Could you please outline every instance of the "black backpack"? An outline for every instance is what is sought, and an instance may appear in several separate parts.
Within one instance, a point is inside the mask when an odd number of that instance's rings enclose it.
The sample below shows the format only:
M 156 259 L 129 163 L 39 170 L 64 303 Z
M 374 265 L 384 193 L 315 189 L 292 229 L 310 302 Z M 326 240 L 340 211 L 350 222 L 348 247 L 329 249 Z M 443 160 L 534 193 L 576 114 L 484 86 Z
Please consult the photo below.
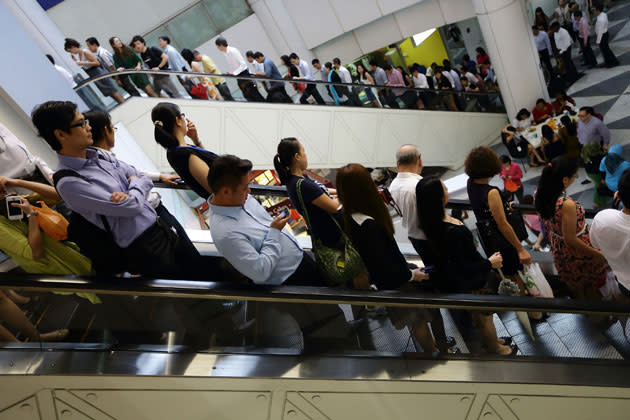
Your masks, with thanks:
M 78 245 L 81 253 L 91 259 L 93 269 L 97 275 L 111 276 L 126 271 L 126 262 L 124 252 L 114 241 L 110 226 L 105 216 L 100 215 L 101 220 L 105 228 L 105 230 L 93 224 L 76 212 L 72 211 L 69 216 L 68 239 Z M 54 173 L 53 178 L 55 189 L 60 180 L 67 176 L 77 177 L 89 183 L 89 179 L 72 170 L 60 170 Z

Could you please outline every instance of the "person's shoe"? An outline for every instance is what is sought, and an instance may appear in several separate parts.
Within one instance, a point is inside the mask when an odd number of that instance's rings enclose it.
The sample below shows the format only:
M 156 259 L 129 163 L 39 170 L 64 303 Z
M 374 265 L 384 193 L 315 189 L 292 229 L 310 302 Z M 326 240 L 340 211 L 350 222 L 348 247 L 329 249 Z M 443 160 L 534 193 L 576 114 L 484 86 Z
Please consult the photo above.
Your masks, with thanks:
M 503 341 L 502 345 L 506 345 L 508 346 L 512 344 L 513 338 L 510 336 L 506 336 L 502 337 L 499 337 L 499 339 Z
M 586 185 L 592 182 L 591 180 L 587 179 L 586 179 L 580 183 L 582 184 L 580 185 Z
M 40 334 L 40 341 L 44 342 L 57 341 L 61 341 L 66 338 L 69 333 L 69 329 L 60 329 L 51 332 Z
M 454 347 L 457 343 L 455 338 L 451 336 L 446 336 L 445 343 L 446 347 L 450 348 Z

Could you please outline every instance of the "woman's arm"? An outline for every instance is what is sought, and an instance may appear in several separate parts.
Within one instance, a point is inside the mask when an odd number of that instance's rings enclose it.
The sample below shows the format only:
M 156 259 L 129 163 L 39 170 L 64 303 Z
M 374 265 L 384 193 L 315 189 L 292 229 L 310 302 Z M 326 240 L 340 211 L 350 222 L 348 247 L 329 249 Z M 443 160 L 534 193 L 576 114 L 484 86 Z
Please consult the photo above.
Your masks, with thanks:
M 28 242 L 32 252 L 32 258 L 35 260 L 42 258 L 44 255 L 44 250 L 42 234 L 38 224 L 37 215 L 34 215 L 28 218 L 29 229 L 28 230 Z M 25 216 L 27 216 L 35 212 L 26 198 L 22 198 L 21 204 L 16 203 L 12 203 L 12 206 L 21 208 Z
M 508 222 L 505 213 L 499 190 L 493 189 L 488 193 L 488 203 L 490 210 L 499 230 L 506 240 L 516 249 L 519 256 L 519 259 L 522 264 L 527 264 L 531 263 L 531 256 L 524 248 L 515 233 L 512 227 Z
M 592 247 L 577 237 L 577 222 L 576 205 L 574 201 L 570 199 L 564 201 L 561 209 L 562 223 L 562 235 L 566 244 L 577 251 L 601 260 L 606 260 L 603 254 L 598 250 Z
M 21 179 L 13 179 L 0 176 L 0 190 L 6 190 L 6 187 L 15 187 L 27 189 L 36 193 L 40 194 L 43 198 L 53 200 L 61 200 L 61 198 L 58 194 L 54 187 L 44 184 L 36 182 L 20 180 Z
M 326 194 L 322 193 L 319 197 L 312 201 L 313 204 L 330 214 L 334 214 L 338 212 L 340 205 L 339 201 L 330 197 Z
M 204 161 L 197 156 L 190 154 L 188 163 L 189 167 L 189 170 L 191 174 L 198 183 L 207 191 L 211 193 L 211 190 L 208 183 L 208 176 L 210 168 Z
M 511 178 L 513 180 L 517 182 L 518 182 L 522 179 L 523 175 L 521 168 L 518 165 L 514 164 L 511 166 L 515 169 L 512 169 Z
M 78 61 L 77 64 L 81 66 L 87 65 L 96 67 L 100 66 L 100 63 L 90 52 L 84 51 L 84 56 L 85 54 L 86 61 Z
M 375 84 L 373 77 L 366 71 L 365 74 L 366 78 L 371 84 Z

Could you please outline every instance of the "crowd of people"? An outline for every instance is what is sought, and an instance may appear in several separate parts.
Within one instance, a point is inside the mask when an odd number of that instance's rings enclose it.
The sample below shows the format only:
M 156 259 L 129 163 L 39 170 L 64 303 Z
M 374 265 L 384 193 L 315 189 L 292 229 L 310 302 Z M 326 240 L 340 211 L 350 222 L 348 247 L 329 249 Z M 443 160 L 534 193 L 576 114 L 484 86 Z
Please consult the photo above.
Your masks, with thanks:
M 392 217 L 367 168 L 359 164 L 349 164 L 337 170 L 336 189 L 328 189 L 307 175 L 308 159 L 304 145 L 295 138 L 282 138 L 272 162 L 294 208 L 306 221 L 312 240 L 314 258 L 304 250 L 286 226 L 292 213 L 272 217 L 249 192 L 251 161 L 232 155 L 217 155 L 205 149 L 195 126 L 174 103 L 159 103 L 151 112 L 155 139 L 164 149 L 175 174 L 146 173 L 118 160 L 112 150 L 115 145 L 115 131 L 108 113 L 100 110 L 82 114 L 72 102 L 49 101 L 38 106 L 31 116 L 40 136 L 57 152 L 60 164 L 54 173 L 4 128 L 0 180 L 2 198 L 15 189 L 26 190 L 51 203 L 61 203 L 69 219 L 68 240 L 54 240 L 38 223 L 42 209 L 25 198 L 11 206 L 22 208 L 24 220 L 12 220 L 0 214 L 0 249 L 12 258 L 27 272 L 53 274 L 137 275 L 177 279 L 223 279 L 220 270 L 210 271 L 183 228 L 152 191 L 154 181 L 176 183 L 181 179 L 208 202 L 213 241 L 225 261 L 246 280 L 258 285 L 331 285 L 361 289 L 496 294 L 502 275 L 513 283 L 516 294 L 528 293 L 519 273 L 532 259 L 514 222 L 508 198 L 489 182 L 495 175 L 514 180 L 515 195 L 523 201 L 520 169 L 508 157 L 500 157 L 486 146 L 473 149 L 466 159 L 465 170 L 468 177 L 468 194 L 477 222 L 484 253 L 478 251 L 472 232 L 458 219 L 447 215 L 448 191 L 438 177 L 422 178 L 422 157 L 416 146 L 406 144 L 395 154 L 398 174 L 388 188 L 403 218 L 403 225 L 425 268 L 408 264 L 395 241 Z M 541 223 L 535 226 L 550 244 L 559 276 L 575 298 L 600 299 L 599 288 L 614 269 L 623 292 L 630 294 L 630 280 L 624 277 L 628 265 L 609 241 L 623 241 L 622 229 L 612 222 L 629 214 L 630 164 L 619 161 L 613 147 L 600 166 L 614 168 L 606 184 L 615 187 L 624 210 L 612 210 L 595 219 L 593 231 L 595 243 L 591 243 L 583 207 L 565 193 L 577 175 L 577 160 L 562 153 L 546 164 L 533 200 Z M 408 310 L 388 308 L 387 314 L 396 328 L 408 328 L 426 353 L 456 353 L 452 339 L 446 336 L 440 310 Z M 509 337 L 498 337 L 490 313 L 471 312 L 488 352 L 505 355 L 517 352 Z M 338 306 L 319 311 L 287 304 L 281 308 L 293 316 L 304 331 L 318 319 L 343 316 Z M 16 325 L 20 325 L 17 305 L 9 303 Z M 597 234 L 604 229 L 621 230 L 617 235 Z M 539 312 L 528 315 L 535 322 L 543 317 Z M 51 336 L 61 338 L 68 332 L 58 331 Z M 356 318 L 361 316 L 361 308 L 352 308 Z M 35 334 L 28 324 L 18 327 Z
M 541 63 L 551 86 L 555 89 L 564 89 L 581 77 L 583 73 L 578 72 L 572 56 L 573 45 L 577 43 L 582 59 L 582 65 L 588 68 L 595 68 L 598 64 L 593 48 L 593 44 L 598 47 L 604 60 L 600 66 L 610 68 L 619 65 L 619 61 L 609 47 L 608 17 L 604 10 L 603 2 L 599 2 L 593 6 L 582 0 L 578 1 L 558 0 L 558 6 L 551 17 L 547 16 L 541 7 L 536 8 L 532 29 L 534 39 Z M 554 68 L 551 59 L 556 58 L 557 64 Z
M 224 55 L 228 65 L 225 74 L 249 78 L 237 79 L 238 87 L 247 101 L 262 102 L 317 104 L 333 102 L 337 105 L 422 109 L 437 108 L 459 111 L 485 110 L 493 104 L 489 97 L 464 95 L 468 92 L 477 93 L 498 91 L 496 78 L 488 56 L 482 46 L 476 49 L 476 62 L 465 55 L 462 63 L 457 67 L 445 58 L 440 66 L 435 62 L 428 68 L 415 62 L 407 68 L 379 63 L 375 59 L 345 67 L 337 57 L 323 64 L 316 58 L 309 64 L 295 53 L 280 56 L 281 64 L 287 69 L 285 74 L 280 73 L 277 65 L 261 51 L 246 51 L 245 56 L 224 38 L 220 37 L 215 40 L 216 47 Z M 95 37 L 86 38 L 84 49 L 76 39 L 67 38 L 64 47 L 76 63 L 91 77 L 124 70 L 167 70 L 207 74 L 199 76 L 180 75 L 176 78 L 190 97 L 200 99 L 235 100 L 222 73 L 209 55 L 185 48 L 180 52 L 172 46 L 168 36 L 160 36 L 158 46 L 147 46 L 144 38 L 136 34 L 127 46 L 117 36 L 109 39 L 113 54 L 102 47 Z M 182 95 L 169 75 L 122 74 L 110 79 L 102 79 L 96 82 L 96 87 L 104 95 L 122 103 L 124 99 L 117 86 L 132 96 L 140 95 L 139 90 L 152 97 L 160 96 L 177 98 Z M 52 57 L 48 56 L 55 67 L 74 88 L 76 84 L 68 71 L 55 63 Z M 341 84 L 324 86 L 329 99 L 325 100 L 316 84 L 308 82 L 320 81 Z M 259 79 L 287 79 L 287 82 L 255 80 Z

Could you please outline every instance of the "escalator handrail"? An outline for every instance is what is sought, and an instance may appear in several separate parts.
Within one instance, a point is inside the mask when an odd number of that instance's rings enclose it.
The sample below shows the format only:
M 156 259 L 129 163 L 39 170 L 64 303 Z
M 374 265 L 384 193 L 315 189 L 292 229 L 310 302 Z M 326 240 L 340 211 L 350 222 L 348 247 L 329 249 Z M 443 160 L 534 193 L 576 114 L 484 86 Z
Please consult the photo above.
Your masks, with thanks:
M 400 89 L 421 92 L 439 94 L 461 94 L 473 96 L 496 96 L 501 97 L 499 91 L 489 92 L 462 92 L 452 89 L 447 90 L 437 89 L 413 88 L 405 86 L 369 85 L 354 83 L 332 82 L 317 80 L 295 79 L 278 79 L 259 76 L 236 76 L 228 74 L 203 73 L 193 72 L 187 72 L 168 70 L 148 70 L 144 69 L 140 70 L 131 69 L 120 71 L 108 72 L 85 79 L 81 80 L 74 88 L 75 92 L 85 86 L 100 80 L 122 75 L 146 74 L 151 75 L 169 75 L 193 77 L 205 77 L 222 78 L 257 81 L 291 83 L 299 83 L 318 84 L 328 86 L 341 86 L 367 88 L 388 89 Z
M 269 186 L 254 184 L 249 185 L 252 195 L 264 196 L 289 197 L 285 186 Z M 446 208 L 466 210 L 472 210 L 472 206 L 469 200 L 461 199 L 449 199 Z M 533 205 L 529 205 L 514 203 L 511 207 L 518 210 L 523 214 L 537 214 L 535 207 Z M 181 184 L 175 185 L 158 182 L 154 182 L 155 188 L 180 189 L 191 189 L 185 184 Z M 598 211 L 593 209 L 585 209 L 586 218 L 592 219 Z
M 426 308 L 441 308 L 486 311 L 515 311 L 573 313 L 625 316 L 630 316 L 630 304 L 621 302 L 589 301 L 555 298 L 512 297 L 493 295 L 482 295 L 402 292 L 397 290 L 377 291 L 370 291 L 323 287 L 297 286 L 265 286 L 231 282 L 134 278 L 107 278 L 72 276 L 53 276 L 10 272 L 0 274 L 0 289 L 16 289 L 39 292 L 61 291 L 66 292 L 90 292 L 103 295 L 154 296 L 165 298 L 181 298 L 303 303 L 340 304 Z

